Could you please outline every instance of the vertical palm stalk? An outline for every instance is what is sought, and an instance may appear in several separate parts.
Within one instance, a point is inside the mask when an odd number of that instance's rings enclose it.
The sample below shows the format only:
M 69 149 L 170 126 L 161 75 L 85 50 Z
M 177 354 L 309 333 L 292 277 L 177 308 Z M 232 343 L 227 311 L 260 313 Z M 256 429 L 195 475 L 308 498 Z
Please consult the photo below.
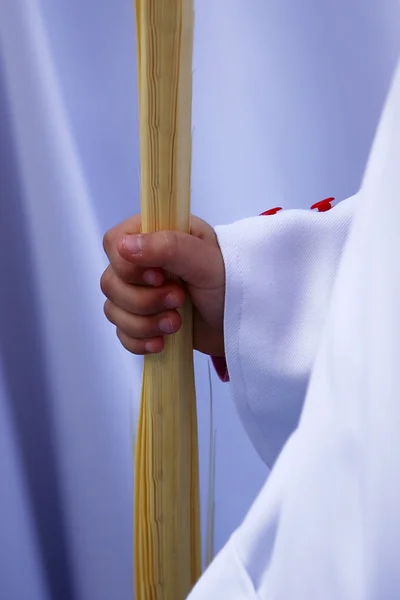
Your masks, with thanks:
M 183 326 L 179 333 L 166 339 L 165 350 L 159 355 L 145 356 L 141 407 L 135 454 L 135 581 L 136 600 L 184 600 L 199 576 L 201 568 L 200 550 L 198 450 L 196 405 L 194 379 L 191 304 L 187 302 L 182 312 Z M 193 0 L 136 0 L 141 174 L 141 211 L 143 232 L 171 229 L 190 232 L 191 130 L 192 84 Z

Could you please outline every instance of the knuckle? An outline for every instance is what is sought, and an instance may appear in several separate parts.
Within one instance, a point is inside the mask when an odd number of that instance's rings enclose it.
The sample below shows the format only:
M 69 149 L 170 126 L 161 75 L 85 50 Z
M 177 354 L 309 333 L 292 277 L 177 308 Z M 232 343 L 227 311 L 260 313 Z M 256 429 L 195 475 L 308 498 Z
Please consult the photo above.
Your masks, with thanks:
M 109 321 L 111 322 L 112 304 L 108 299 L 104 304 L 103 308 L 104 314 Z
M 103 249 L 107 256 L 109 255 L 110 250 L 114 238 L 113 229 L 110 229 L 104 234 L 103 239 Z
M 176 232 L 172 230 L 168 230 L 163 232 L 163 242 L 164 258 L 168 260 L 174 258 L 179 251 L 179 237 Z
M 116 333 L 119 340 L 122 346 L 128 351 L 133 354 L 138 355 L 144 354 L 144 350 L 142 350 L 140 345 L 137 340 L 128 336 L 121 330 L 117 327 Z
M 108 267 L 104 272 L 100 280 L 100 287 L 102 292 L 106 297 L 109 295 L 111 290 L 112 274 L 110 267 Z

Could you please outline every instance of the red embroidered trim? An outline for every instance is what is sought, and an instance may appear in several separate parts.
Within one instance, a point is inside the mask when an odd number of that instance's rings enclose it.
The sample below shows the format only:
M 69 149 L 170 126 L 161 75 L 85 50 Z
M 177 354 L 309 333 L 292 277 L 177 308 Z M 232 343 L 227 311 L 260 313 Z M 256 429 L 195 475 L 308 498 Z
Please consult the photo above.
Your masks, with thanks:
M 316 203 L 309 208 L 312 210 L 316 210 L 319 212 L 325 212 L 331 209 L 332 207 L 332 203 L 335 199 L 334 197 L 330 197 Z
M 324 212 L 328 211 L 333 208 L 333 204 L 335 201 L 335 197 L 328 197 L 314 204 L 310 208 L 310 210 L 315 210 L 318 212 Z M 282 210 L 282 207 L 276 207 L 265 211 L 260 214 L 260 216 L 266 216 L 273 215 L 277 213 Z
M 266 216 L 273 215 L 282 210 L 282 208 L 281 207 L 277 207 L 268 210 L 261 213 L 260 216 Z

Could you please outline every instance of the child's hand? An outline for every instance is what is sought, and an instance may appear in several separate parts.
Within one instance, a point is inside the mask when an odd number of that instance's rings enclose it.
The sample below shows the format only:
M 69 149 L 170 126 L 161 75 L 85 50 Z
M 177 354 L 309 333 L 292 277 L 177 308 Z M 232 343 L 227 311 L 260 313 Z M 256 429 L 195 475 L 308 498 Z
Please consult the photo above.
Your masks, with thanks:
M 140 216 L 134 216 L 111 230 L 104 236 L 104 249 L 111 263 L 101 278 L 101 288 L 107 299 L 104 309 L 107 319 L 116 326 L 119 339 L 125 348 L 135 354 L 158 353 L 164 348 L 164 335 L 177 332 L 181 325 L 181 318 L 176 309 L 183 305 L 186 293 L 190 296 L 194 306 L 194 347 L 201 352 L 215 356 L 224 356 L 223 324 L 225 287 L 225 275 L 222 255 L 213 229 L 202 220 L 192 217 L 191 234 L 169 231 L 140 235 Z M 165 272 L 178 276 L 186 285 L 168 281 Z

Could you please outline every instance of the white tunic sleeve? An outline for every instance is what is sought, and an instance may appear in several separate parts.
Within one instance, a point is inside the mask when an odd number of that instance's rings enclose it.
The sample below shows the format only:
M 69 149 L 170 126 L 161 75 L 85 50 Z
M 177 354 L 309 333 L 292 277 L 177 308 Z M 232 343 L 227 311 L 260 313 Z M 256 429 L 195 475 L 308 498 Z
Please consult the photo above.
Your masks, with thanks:
M 225 327 L 225 351 L 234 400 L 245 428 L 259 454 L 268 466 L 272 465 L 284 444 L 297 425 L 302 408 L 310 373 L 328 306 L 336 271 L 347 236 L 354 205 L 358 198 L 353 197 L 322 213 L 303 210 L 284 211 L 270 216 L 249 218 L 228 226 L 223 226 L 216 229 L 224 259 L 226 272 Z

